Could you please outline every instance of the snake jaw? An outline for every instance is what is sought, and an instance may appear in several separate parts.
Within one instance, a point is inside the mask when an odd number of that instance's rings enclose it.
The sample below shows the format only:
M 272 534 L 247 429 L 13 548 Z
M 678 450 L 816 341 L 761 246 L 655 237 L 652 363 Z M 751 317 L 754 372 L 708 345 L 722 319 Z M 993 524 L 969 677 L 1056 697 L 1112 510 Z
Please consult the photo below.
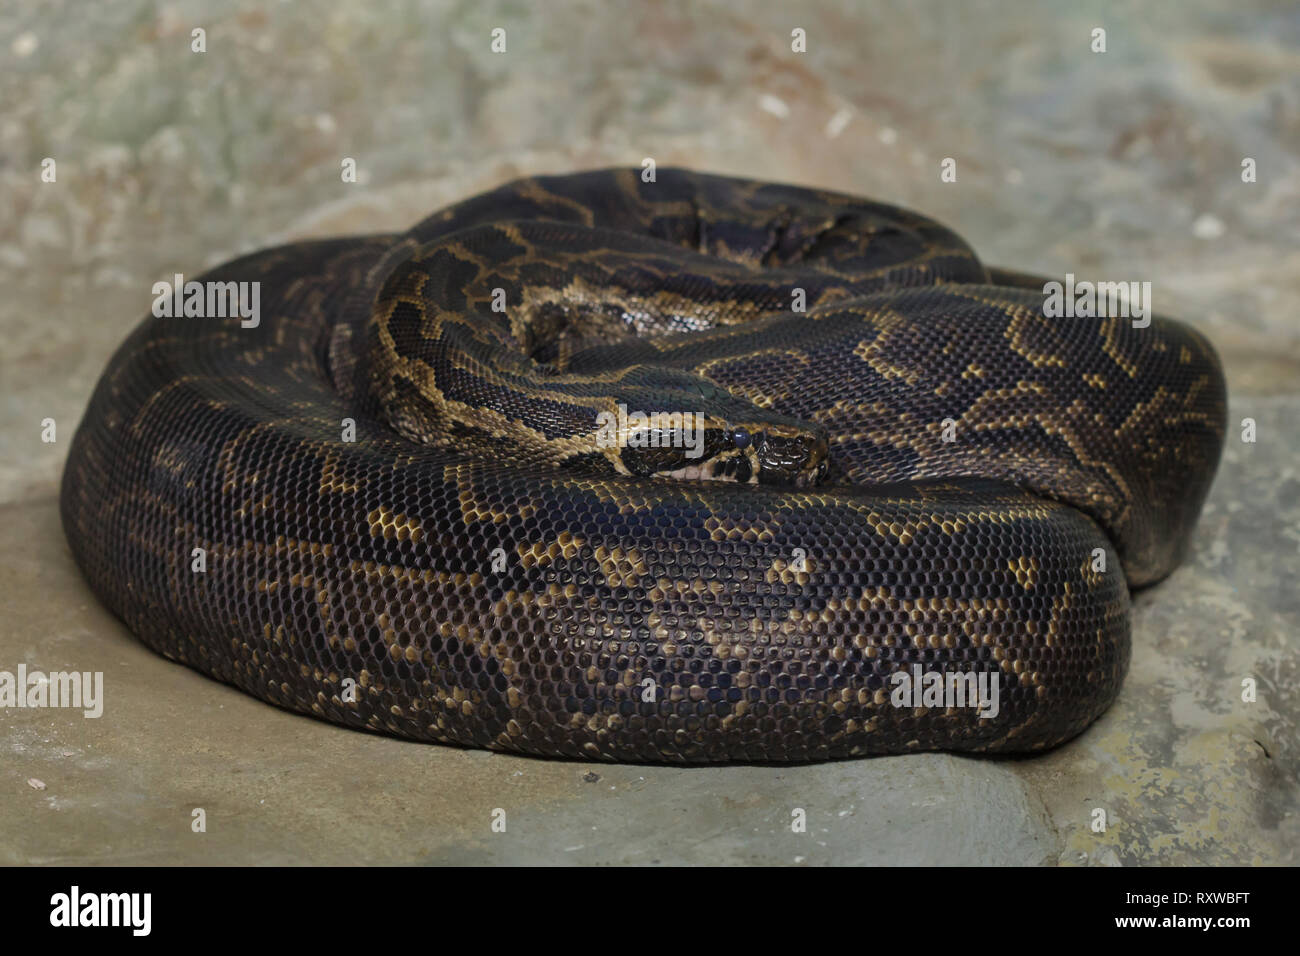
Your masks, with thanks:
M 756 484 L 758 480 L 757 473 L 745 454 L 733 456 L 719 457 L 699 465 L 691 465 L 661 473 L 656 476 L 679 480 L 700 480 L 750 484 Z

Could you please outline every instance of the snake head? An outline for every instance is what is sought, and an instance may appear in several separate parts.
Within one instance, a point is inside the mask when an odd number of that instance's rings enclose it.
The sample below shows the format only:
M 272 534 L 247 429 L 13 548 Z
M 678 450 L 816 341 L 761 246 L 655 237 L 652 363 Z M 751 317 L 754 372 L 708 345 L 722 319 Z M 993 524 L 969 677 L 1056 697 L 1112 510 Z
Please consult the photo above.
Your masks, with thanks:
M 800 424 L 796 425 L 770 423 L 761 427 L 755 435 L 744 428 L 734 430 L 732 440 L 740 448 L 742 442 L 753 445 L 757 468 L 758 481 L 764 484 L 787 485 L 806 487 L 819 483 L 826 477 L 829 469 L 828 443 L 826 434 L 819 429 Z
M 738 421 L 733 415 L 725 418 L 696 413 L 659 413 L 642 416 L 634 414 L 627 417 L 614 457 L 616 469 L 625 474 L 681 480 L 709 480 L 748 484 L 764 484 L 808 487 L 824 479 L 829 468 L 828 445 L 825 433 L 818 428 L 779 416 Z
M 704 480 L 806 487 L 825 479 L 829 466 L 827 433 L 820 427 L 756 405 L 688 372 L 643 365 L 620 375 L 617 403 L 600 411 L 595 443 L 620 474 L 681 480 Z M 629 412 L 638 407 L 653 412 Z

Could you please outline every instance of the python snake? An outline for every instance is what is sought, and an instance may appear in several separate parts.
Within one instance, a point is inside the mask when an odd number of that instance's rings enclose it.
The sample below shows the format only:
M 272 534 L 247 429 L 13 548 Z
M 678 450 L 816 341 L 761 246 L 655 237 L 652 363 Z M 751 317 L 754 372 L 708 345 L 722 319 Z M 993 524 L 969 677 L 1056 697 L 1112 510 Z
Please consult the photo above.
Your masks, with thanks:
M 216 268 L 200 281 L 260 282 L 261 319 L 149 316 L 119 348 L 98 385 L 72 445 L 61 492 L 62 519 L 73 554 L 100 598 L 152 649 L 283 708 L 403 737 L 551 756 L 672 762 L 789 761 L 928 750 L 1012 752 L 1047 749 L 1079 733 L 1113 702 L 1129 664 L 1129 587 L 1159 580 L 1180 561 L 1216 468 L 1225 430 L 1225 385 L 1215 351 L 1197 331 L 1158 316 L 1144 329 L 1125 318 L 1046 318 L 1041 279 L 986 268 L 958 235 L 915 212 L 835 193 L 661 168 L 651 182 L 629 169 L 524 179 L 439 211 L 403 234 L 304 242 L 254 253 Z M 902 674 L 983 675 L 998 685 L 996 716 L 950 698 L 896 698 Z

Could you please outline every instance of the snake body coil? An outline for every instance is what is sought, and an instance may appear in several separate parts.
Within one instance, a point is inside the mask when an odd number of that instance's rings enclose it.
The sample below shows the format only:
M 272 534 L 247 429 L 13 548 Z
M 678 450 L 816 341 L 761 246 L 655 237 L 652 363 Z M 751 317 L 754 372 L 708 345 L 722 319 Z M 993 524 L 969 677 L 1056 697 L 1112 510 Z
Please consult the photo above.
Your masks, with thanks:
M 1102 713 L 1117 694 L 1129 660 L 1128 586 L 1159 580 L 1180 561 L 1217 464 L 1225 427 L 1225 387 L 1216 355 L 1200 334 L 1169 319 L 1045 318 L 1041 281 L 986 269 L 960 237 L 920 215 L 844 195 L 663 169 L 652 183 L 627 170 L 521 180 L 433 215 L 405 234 L 301 243 L 250 255 L 214 269 L 203 281 L 260 282 L 261 323 L 246 329 L 237 318 L 148 317 L 119 349 L 98 385 L 70 452 L 60 500 L 68 542 L 96 593 L 152 649 L 284 708 L 406 737 L 546 755 L 657 761 L 799 760 L 923 750 L 1034 751 L 1071 738 Z M 996 714 L 949 698 L 898 696 L 900 673 L 959 690 L 967 674 L 997 681 Z

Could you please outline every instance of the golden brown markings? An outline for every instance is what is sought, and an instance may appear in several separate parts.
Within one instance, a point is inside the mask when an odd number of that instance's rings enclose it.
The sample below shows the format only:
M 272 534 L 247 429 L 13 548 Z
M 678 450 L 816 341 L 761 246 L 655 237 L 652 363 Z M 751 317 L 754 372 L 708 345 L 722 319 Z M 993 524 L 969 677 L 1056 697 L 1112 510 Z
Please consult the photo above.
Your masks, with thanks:
M 228 555 L 241 554 L 263 556 L 272 555 L 282 557 L 293 555 L 303 558 L 331 557 L 334 552 L 334 545 L 279 535 L 274 542 L 269 543 L 247 538 L 241 548 L 237 550 L 226 549 L 224 553 Z M 210 541 L 208 551 L 221 550 L 221 544 Z
M 480 495 L 475 485 L 479 469 L 474 463 L 447 464 L 443 469 L 443 480 L 449 485 L 454 485 L 457 489 L 462 522 L 467 525 L 483 521 L 502 523 L 512 518 L 526 519 L 547 508 L 545 501 L 520 501 L 495 503 Z
M 1086 373 L 1081 376 L 1085 383 L 1092 387 L 1103 390 L 1107 388 L 1107 381 L 1104 376 L 1096 373 Z
M 606 579 L 606 584 L 610 589 L 621 587 L 633 588 L 638 586 L 641 578 L 648 570 L 644 556 L 641 551 L 635 548 L 624 548 L 616 545 L 612 547 L 600 545 L 595 548 L 595 556 Z
M 1103 343 L 1102 347 L 1105 354 L 1109 356 L 1115 364 L 1131 378 L 1137 378 L 1139 371 L 1137 364 L 1122 352 L 1119 341 L 1120 319 L 1108 318 L 1100 321 L 1099 330 Z
M 508 222 L 494 223 L 492 228 L 506 236 L 510 243 L 523 248 L 525 252 L 521 255 L 516 255 L 510 261 L 490 260 L 476 256 L 460 243 L 455 243 L 455 248 L 462 250 L 461 258 L 473 261 L 479 265 L 481 273 L 490 273 L 507 268 L 511 262 L 526 264 L 533 261 L 546 258 L 544 254 L 538 252 L 537 245 L 525 237 L 518 223 Z
M 255 486 L 264 476 L 260 471 L 241 472 L 236 463 L 236 451 L 242 444 L 250 442 L 262 433 L 273 433 L 286 424 L 292 424 L 295 420 L 286 420 L 278 419 L 259 422 L 240 431 L 236 436 L 223 446 L 218 454 L 216 463 L 218 472 L 224 476 L 221 490 L 221 494 L 229 494 L 240 486 Z
M 523 609 L 540 609 L 549 610 L 563 608 L 571 611 L 576 608 L 594 612 L 599 610 L 599 599 L 595 597 L 583 597 L 576 583 L 550 583 L 538 591 L 508 592 L 509 605 Z M 588 633 L 584 627 L 570 621 L 565 631 L 565 636 L 575 647 L 591 643 L 582 633 Z M 612 633 L 618 630 L 624 639 L 631 633 L 630 627 L 617 628 L 606 626 L 602 631 Z
M 987 297 L 973 296 L 979 300 L 998 308 L 1010 319 L 1004 334 L 1012 350 L 1027 360 L 1037 369 L 1052 366 L 1067 368 L 1070 363 L 1066 357 L 1045 349 L 1044 345 L 1049 338 L 1056 339 L 1056 328 L 1039 312 L 1015 303 L 1001 303 Z
M 888 499 L 874 498 L 861 501 L 849 500 L 842 503 L 848 509 L 864 516 L 868 524 L 878 535 L 900 539 L 902 532 L 914 533 L 927 527 L 934 527 L 949 535 L 961 533 L 973 526 L 984 524 L 1009 524 L 1025 520 L 1046 520 L 1052 512 L 1061 506 L 1044 499 L 1035 499 L 1026 494 L 1018 501 L 1007 500 L 991 501 L 966 507 L 952 507 L 910 519 L 906 522 L 887 521 L 878 509 L 885 508 L 892 504 L 905 503 L 906 499 Z
M 654 593 L 661 598 L 655 602 L 657 610 L 652 611 L 647 621 L 653 627 L 668 628 L 663 619 L 669 616 L 678 620 L 679 626 L 670 630 L 678 635 L 678 640 L 685 640 L 690 632 L 698 627 L 694 624 L 684 627 L 680 626 L 683 615 L 677 612 L 664 609 L 665 605 L 691 598 L 691 603 L 698 605 L 701 601 L 710 604 L 726 592 L 726 585 L 718 580 L 660 578 L 655 582 Z M 660 649 L 668 656 L 676 652 L 671 641 Z M 716 625 L 711 619 L 706 626 L 711 628 Z
M 636 207 L 644 223 L 656 218 L 675 216 L 694 219 L 698 212 L 696 204 L 688 200 L 677 200 L 670 202 L 645 196 L 639 188 L 640 174 L 636 170 L 624 169 L 615 173 L 615 181 L 619 189 Z
M 1207 377 L 1202 377 L 1190 385 L 1187 394 L 1179 395 L 1160 385 L 1148 401 L 1136 403 L 1125 419 L 1115 431 L 1116 438 L 1122 441 L 1136 440 L 1142 434 L 1144 425 L 1156 420 L 1169 427 L 1189 422 L 1209 424 L 1210 417 L 1207 413 L 1191 411 L 1196 394 L 1210 383 Z
M 402 374 L 430 404 L 433 415 L 419 408 L 405 407 L 397 420 L 408 433 L 426 442 L 439 444 L 440 422 L 466 421 L 490 435 L 502 437 L 534 447 L 551 447 L 555 449 L 551 464 L 559 464 L 571 457 L 591 451 L 593 443 L 590 433 L 572 436 L 573 443 L 567 446 L 493 410 L 450 401 L 436 387 L 432 371 L 424 362 L 397 355 L 387 322 L 398 302 L 406 301 L 419 310 L 424 303 L 394 294 L 380 320 L 380 336 L 389 370 L 386 378 L 389 401 L 398 375 Z M 569 403 L 577 408 L 587 408 L 596 411 L 616 411 L 614 400 L 597 397 L 577 397 L 547 389 L 535 389 L 517 381 L 506 381 L 504 377 L 476 360 L 465 371 L 501 388 L 534 397 Z M 616 472 L 626 473 L 618 449 L 598 446 Z M 578 378 L 585 384 L 595 380 L 617 380 L 626 370 L 613 370 L 608 374 Z M 761 405 L 771 405 L 785 396 L 756 394 L 752 397 Z M 426 334 L 433 333 L 443 320 L 459 321 L 457 316 L 438 316 Z M 660 301 L 656 307 L 689 307 L 683 298 L 675 302 Z M 527 377 L 525 369 L 516 367 L 507 369 L 512 378 Z M 513 331 L 521 338 L 525 329 L 517 324 Z M 511 226 L 506 232 L 515 232 L 516 241 L 525 241 Z M 416 276 L 411 284 L 418 287 L 424 281 Z M 587 290 L 590 295 L 599 295 L 598 290 Z M 718 303 L 720 308 L 727 309 L 727 303 Z M 746 303 L 753 315 L 758 313 Z
M 188 457 L 183 449 L 174 443 L 164 441 L 157 449 L 153 456 L 152 467 L 165 470 L 177 477 L 184 471 L 188 464 Z M 193 481 L 187 483 L 187 487 L 193 487 Z
M 1041 520 L 1046 518 L 1052 507 L 1046 502 L 1035 502 L 975 505 L 972 509 L 947 509 L 929 514 L 916 514 L 903 519 L 888 517 L 879 509 L 889 504 L 877 498 L 858 503 L 852 500 L 844 502 L 847 509 L 863 517 L 868 527 L 879 537 L 893 540 L 905 545 L 910 544 L 920 532 L 932 528 L 950 536 L 963 533 L 973 525 L 988 524 L 1007 524 L 1022 520 Z
M 1077 401 L 1061 415 L 1055 415 L 1042 408 L 1008 413 L 1000 407 L 1009 403 L 1013 409 L 1017 407 L 1013 399 L 1049 395 L 1049 390 L 1039 383 L 1022 381 L 1014 386 L 985 392 L 962 415 L 960 421 L 979 431 L 1009 428 L 1023 430 L 1035 423 L 1046 435 L 1061 437 L 1080 465 L 1099 470 L 1106 474 L 1117 490 L 1117 501 L 1107 499 L 1108 506 L 1120 505 L 1114 520 L 1115 526 L 1123 526 L 1132 507 L 1132 493 L 1119 466 L 1111 461 L 1088 454 L 1088 443 L 1068 417 L 1070 411 L 1078 414 L 1084 411 L 1082 403 Z M 1099 497 L 1099 493 L 1090 490 L 1089 497 Z M 1084 421 L 1083 428 L 1096 424 Z
M 291 302 L 303 289 L 315 284 L 315 277 L 299 276 L 293 279 L 284 290 L 283 299 L 286 303 Z M 317 290 L 318 294 L 321 290 Z
M 368 513 L 369 532 L 372 537 L 390 540 L 410 540 L 417 543 L 423 536 L 423 530 L 419 520 L 404 513 L 395 513 L 388 507 L 382 505 Z
M 1074 589 L 1070 581 L 1063 582 L 1061 593 L 1053 599 L 1049 611 L 1047 629 L 1045 636 L 1046 646 L 1051 647 L 1058 643 L 1060 636 L 1060 627 L 1064 613 L 1072 607 L 1074 602 Z
M 971 643 L 993 648 L 996 657 L 1005 654 L 1019 624 L 1010 627 L 1011 606 L 1005 598 L 958 598 L 950 596 L 901 599 L 885 587 L 863 589 L 857 598 L 831 599 L 823 612 L 792 612 L 800 621 L 819 620 L 832 623 L 844 614 L 862 615 L 871 612 L 886 615 L 892 623 L 887 634 L 859 632 L 853 636 L 852 645 L 870 659 L 878 657 L 880 647 L 896 647 L 905 643 L 920 649 L 954 649 L 960 645 L 962 636 Z
M 448 398 L 436 385 L 434 368 L 419 360 L 398 355 L 385 318 L 378 327 L 388 367 L 382 380 L 381 399 L 387 402 L 393 401 L 393 385 L 401 377 L 412 384 L 423 398 L 424 406 L 415 410 L 406 408 L 400 422 L 424 443 L 446 448 L 452 442 L 447 426 L 453 422 L 467 423 L 495 437 L 507 439 L 525 448 L 549 448 L 554 450 L 549 463 L 557 466 L 572 457 L 594 451 L 604 454 L 616 470 L 622 466 L 618 447 L 600 447 L 596 441 L 596 417 L 601 410 L 617 414 L 617 399 L 612 396 L 578 396 L 529 388 L 461 354 L 454 360 L 457 367 L 501 389 L 539 399 L 567 404 L 590 411 L 591 431 L 575 433 L 566 437 L 547 437 L 545 433 L 494 409 L 473 405 Z M 616 380 L 630 371 L 621 369 L 608 375 L 585 376 L 557 376 L 553 382 Z M 515 376 L 522 372 L 512 369 L 508 375 Z M 431 324 L 438 325 L 444 320 L 439 317 Z M 411 419 L 412 411 L 419 418 Z
M 540 252 L 534 251 L 526 258 L 517 257 L 509 263 L 501 263 L 496 267 L 524 281 L 523 271 L 539 264 L 564 273 L 586 269 L 604 276 L 618 289 L 617 277 L 630 261 L 643 270 L 664 280 L 681 272 L 684 267 L 678 259 L 684 252 L 670 246 L 673 251 L 669 252 L 655 245 L 641 250 L 620 249 L 594 259 L 589 251 L 569 251 L 553 248 Z M 716 265 L 708 272 L 722 285 L 733 285 L 744 280 L 748 273 L 738 276 L 727 275 L 727 266 Z M 606 289 L 598 293 L 598 301 L 606 301 L 612 296 Z
M 1085 558 L 1081 566 L 1081 577 L 1086 587 L 1090 590 L 1095 590 L 1105 582 L 1107 574 L 1103 571 L 1095 570 L 1093 565 L 1094 559 L 1090 553 Z
M 1199 377 L 1189 385 L 1183 397 L 1183 403 L 1188 408 L 1192 408 L 1197 397 L 1202 391 L 1211 386 L 1211 378 L 1207 375 Z M 1218 425 L 1217 421 L 1211 422 L 1209 414 L 1184 411 L 1178 415 L 1164 419 L 1167 424 L 1173 424 L 1189 421 L 1196 421 L 1207 426 Z M 1219 431 L 1216 426 L 1215 431 Z
M 985 374 L 984 370 L 978 364 L 971 362 L 961 374 L 961 379 L 983 378 Z
M 383 289 L 381 302 L 389 302 L 394 305 L 400 300 L 413 305 L 423 313 L 424 309 L 423 290 L 430 277 L 425 269 L 417 266 L 424 259 L 413 256 L 410 260 L 400 265 L 386 281 Z M 392 311 L 391 307 L 385 312 L 379 312 L 380 320 L 385 328 Z M 426 250 L 426 258 L 434 250 Z
M 569 460 L 595 452 L 601 454 L 609 461 L 612 470 L 626 474 L 618 445 L 601 445 L 597 440 L 597 430 L 593 415 L 592 431 L 563 436 L 547 437 L 544 432 L 530 427 L 497 411 L 448 400 L 446 406 L 454 413 L 454 420 L 470 425 L 498 439 L 504 439 L 520 448 L 547 448 L 546 464 L 556 468 Z M 445 447 L 456 447 L 455 441 L 444 433 L 432 435 L 428 443 Z M 617 407 L 614 398 L 607 398 L 605 410 L 617 415 Z
M 515 191 L 521 197 L 543 206 L 550 205 L 557 205 L 577 212 L 582 225 L 593 227 L 595 222 L 594 214 L 590 208 L 574 199 L 546 189 L 537 178 L 526 178 L 515 183 Z
M 537 386 L 542 379 L 536 378 L 529 361 L 521 355 L 504 351 L 497 353 L 500 360 L 508 364 L 504 367 L 488 366 L 458 351 L 451 358 L 456 367 L 503 389 L 550 401 L 565 402 L 577 407 L 611 411 L 615 406 L 615 400 L 607 395 L 581 396 Z M 433 370 L 426 362 L 398 355 L 387 321 L 398 303 L 405 302 L 422 309 L 422 302 L 404 297 L 395 297 L 388 305 L 378 325 L 382 347 L 380 359 L 389 366 L 387 370 L 389 378 L 402 373 L 436 408 L 445 409 L 450 404 L 433 382 Z M 633 367 L 612 369 L 597 373 L 549 375 L 544 379 L 546 385 L 569 386 L 576 384 L 616 384 L 637 370 Z M 431 340 L 436 340 L 442 323 L 452 323 L 473 331 L 477 326 L 467 317 L 451 312 L 427 318 L 433 334 L 425 334 Z M 489 338 L 481 341 L 495 342 Z
M 756 271 L 762 267 L 761 250 L 750 248 L 734 249 L 725 241 L 714 239 L 710 250 L 712 254 L 728 261 Z
M 522 567 L 526 569 L 548 566 L 559 560 L 570 560 L 577 556 L 580 550 L 586 543 L 586 539 L 564 530 L 551 542 L 536 541 L 530 544 L 521 543 L 514 548 L 520 559 Z
M 757 542 L 773 541 L 774 535 L 769 523 L 760 519 L 753 520 L 732 518 L 721 518 L 711 515 L 704 520 L 704 528 L 709 534 L 710 540 L 717 542 L 734 542 L 738 541 Z
M 880 586 L 873 588 L 865 588 L 861 590 L 858 597 L 829 598 L 826 602 L 826 611 L 832 614 L 857 612 L 862 613 L 874 610 L 897 610 L 899 603 L 897 598 L 886 587 Z M 860 650 L 867 649 L 872 640 L 881 641 L 881 636 L 858 633 L 853 636 L 853 645 Z M 792 614 L 804 615 L 799 609 L 793 609 Z M 815 615 L 819 612 L 811 612 Z
M 929 370 L 921 364 L 918 356 L 916 366 L 895 365 L 887 354 L 894 331 L 908 328 L 908 320 L 889 307 L 870 311 L 861 310 L 859 314 L 877 333 L 873 338 L 860 340 L 855 346 L 852 354 L 867 364 L 884 379 L 901 379 L 910 386 L 915 384 L 929 374 Z
M 272 593 L 283 585 L 289 587 L 306 590 L 315 590 L 317 579 L 311 574 L 304 574 L 300 571 L 294 573 L 286 580 L 282 578 L 267 578 L 259 579 L 255 587 L 260 592 Z
M 866 424 L 862 430 L 831 435 L 831 446 L 851 444 L 868 440 L 874 445 L 910 451 L 922 460 L 932 459 L 943 446 L 923 434 L 925 427 L 910 413 L 900 411 L 881 402 L 857 403 L 841 399 L 831 407 L 818 410 L 807 416 L 808 420 L 815 423 L 823 423 L 830 427 L 843 422 L 850 412 L 869 419 L 877 420 L 876 424 Z
M 1159 416 L 1164 408 L 1171 405 L 1177 406 L 1182 404 L 1181 399 L 1171 395 L 1162 384 L 1155 391 L 1149 400 L 1136 403 L 1115 432 L 1116 438 L 1125 439 L 1129 433 L 1141 430 L 1148 420 Z
M 696 507 L 711 515 L 704 522 L 714 540 L 737 540 L 734 536 L 744 532 L 735 529 L 749 526 L 747 522 L 733 526 L 734 518 L 719 519 L 713 516 L 727 511 L 728 496 L 725 489 L 735 486 L 724 482 L 629 482 L 621 476 L 602 477 L 583 475 L 576 475 L 567 480 L 569 486 L 590 496 L 594 502 L 610 506 L 623 515 L 639 514 L 656 505 L 669 502 L 678 507 Z M 774 486 L 766 490 L 771 497 L 761 510 L 762 514 L 820 506 L 831 500 L 828 495 L 815 490 L 786 489 Z M 755 525 L 767 526 L 763 518 L 758 518 Z
M 441 607 L 449 614 L 458 614 L 463 620 L 448 618 L 429 625 L 442 640 L 454 637 L 485 658 L 495 653 L 495 645 L 475 640 L 480 630 L 469 618 L 467 607 L 473 607 L 474 592 L 483 585 L 481 575 L 450 574 L 440 571 L 418 570 L 374 562 L 353 561 L 348 569 L 355 578 L 364 578 L 375 588 L 432 589 L 442 595 Z M 387 652 L 394 661 L 422 662 L 434 676 L 442 675 L 427 644 L 420 637 L 425 624 L 383 606 L 366 625 L 376 627 L 387 645 Z M 334 623 L 329 614 L 328 591 L 323 588 L 316 593 L 322 619 L 329 626 L 329 644 L 354 654 L 357 648 L 355 637 L 334 632 Z M 468 693 L 463 688 L 447 687 L 433 680 L 424 680 L 425 692 L 436 690 L 459 700 Z M 363 688 L 372 685 L 374 676 L 365 671 L 357 679 Z M 338 683 L 337 676 L 331 676 L 331 682 Z
M 934 260 L 951 256 L 969 257 L 969 252 L 944 245 L 938 244 L 926 243 L 926 247 L 921 254 L 906 261 L 893 264 L 886 269 L 878 270 L 882 272 L 889 271 L 905 266 L 914 266 L 922 271 L 926 271 Z M 933 284 L 942 286 L 946 289 L 954 285 L 948 280 L 939 280 Z
M 730 381 L 725 374 L 726 367 L 734 363 L 747 364 L 769 356 L 790 360 L 793 367 L 791 381 L 797 381 L 798 369 L 807 372 L 813 367 L 810 358 L 800 350 L 789 348 L 759 348 L 749 352 L 711 359 L 692 366 L 691 371 L 707 379 L 737 398 L 742 398 L 759 408 L 770 409 L 791 396 L 788 390 L 779 391 L 746 382 Z
M 644 336 L 641 341 L 662 352 L 670 353 L 686 348 L 693 349 L 699 346 L 735 340 L 744 341 L 756 332 L 749 323 L 763 319 L 782 320 L 795 314 L 783 308 L 759 309 L 751 297 L 713 299 L 705 304 L 718 320 L 692 333 L 689 340 L 683 340 L 681 331 L 675 330 Z M 817 323 L 846 312 L 857 314 L 864 323 L 870 324 L 876 320 L 875 311 L 851 307 L 855 295 L 852 291 L 829 285 L 809 299 L 806 313 L 799 313 L 805 323 Z M 689 298 L 674 294 L 671 301 L 694 316 L 699 314 L 699 304 L 692 305 Z M 751 277 L 740 277 L 736 282 L 753 286 L 756 280 Z M 730 280 L 715 279 L 715 286 L 730 285 Z M 776 291 L 783 283 L 777 282 L 768 291 Z M 760 354 L 766 348 L 760 345 L 752 354 Z M 750 353 L 735 353 L 731 358 Z
M 1003 412 L 1001 405 L 1009 404 L 1012 409 L 1017 408 L 1017 400 L 1025 400 L 1032 396 L 1039 399 L 1050 398 L 1050 390 L 1039 383 L 1022 380 L 1014 385 L 998 389 L 987 390 L 976 399 L 963 414 L 960 421 L 970 425 L 977 431 L 982 431 L 1002 428 L 1025 429 L 1035 422 L 1040 423 L 1048 434 L 1054 434 L 1055 425 L 1041 412 L 1036 410 Z
M 126 534 L 126 540 L 137 549 L 154 557 L 162 559 L 170 565 L 184 559 L 183 563 L 188 567 L 189 549 L 184 547 L 180 552 L 173 546 L 166 543 L 161 543 L 152 536 L 130 528 Z M 181 540 L 182 546 L 189 544 L 193 537 L 194 527 L 191 523 L 180 522 L 178 512 L 173 506 L 166 509 L 170 517 L 178 520 L 172 529 L 172 536 Z M 132 502 L 127 501 L 121 507 L 113 506 L 112 511 L 117 512 Z M 131 496 L 138 502 L 144 496 Z M 208 554 L 213 554 L 209 548 Z
M 450 254 L 459 261 L 477 267 L 478 276 L 467 281 L 466 289 L 470 288 L 484 276 L 500 272 L 506 266 L 503 262 L 476 252 L 462 241 L 450 238 L 444 238 L 424 248 L 401 267 L 406 274 L 399 276 L 410 285 L 402 284 L 388 291 L 387 296 L 419 296 L 430 277 L 425 264 L 437 256 Z M 490 227 L 506 235 L 512 243 L 524 247 L 527 251 L 525 258 L 537 255 L 534 246 L 522 234 L 515 224 L 497 223 Z
M 1038 559 L 1033 556 L 1021 556 L 1017 559 L 1010 559 L 1007 566 L 1014 574 L 1019 585 L 1027 591 L 1033 590 L 1037 583 L 1040 566 Z
M 905 519 L 901 521 L 897 520 L 887 520 L 877 512 L 873 512 L 866 515 L 867 523 L 875 534 L 880 537 L 894 540 L 904 545 L 911 544 L 915 535 L 931 525 L 931 521 L 923 517 Z
M 779 557 L 774 560 L 765 573 L 764 580 L 768 585 L 777 584 L 806 586 L 811 580 L 818 569 L 818 562 L 811 556 L 806 556 L 802 559 L 801 570 L 794 570 L 795 562 Z
M 360 490 L 365 480 L 346 480 L 340 472 L 338 467 L 341 457 L 336 450 L 325 449 L 320 452 L 322 463 L 319 486 L 319 494 L 326 495 L 332 493 L 354 493 Z
M 866 363 L 884 379 L 901 379 L 909 386 L 914 386 L 927 374 L 928 370 L 920 367 L 909 368 L 901 365 L 891 364 L 884 356 L 883 342 L 881 338 L 868 341 L 863 339 L 853 349 L 853 355 Z
M 620 249 L 615 252 L 610 249 L 609 254 L 595 259 L 589 251 L 570 251 L 559 248 L 551 248 L 541 252 L 533 251 L 529 258 L 515 260 L 520 266 L 543 264 L 562 271 L 572 271 L 572 267 L 581 266 L 609 277 L 615 277 L 627 262 L 636 263 L 649 272 L 664 278 L 678 273 L 682 267 L 678 259 L 684 252 L 678 247 L 669 245 L 670 252 L 655 244 L 642 249 Z M 727 275 L 729 265 L 722 263 L 714 263 L 704 267 L 723 284 L 731 284 L 753 278 L 752 274 L 746 272 L 736 276 Z M 606 298 L 609 293 L 602 293 L 602 298 Z

